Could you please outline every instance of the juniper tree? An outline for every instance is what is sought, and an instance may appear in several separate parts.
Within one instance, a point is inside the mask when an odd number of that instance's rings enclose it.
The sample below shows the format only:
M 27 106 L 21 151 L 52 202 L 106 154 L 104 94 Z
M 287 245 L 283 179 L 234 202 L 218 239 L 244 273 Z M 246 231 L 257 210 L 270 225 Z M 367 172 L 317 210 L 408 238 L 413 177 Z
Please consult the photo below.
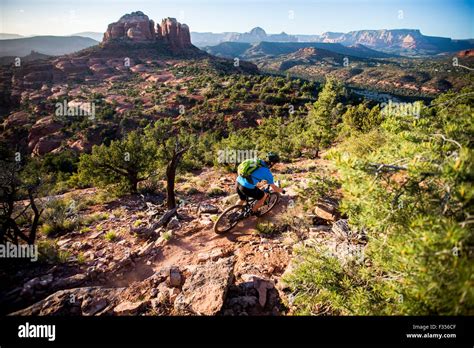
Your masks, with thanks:
M 336 136 L 337 134 L 337 125 L 341 122 L 341 118 L 343 110 L 343 106 L 340 102 L 341 98 L 345 92 L 343 86 L 335 80 L 328 78 L 321 92 L 319 93 L 317 101 L 312 105 L 309 111 L 307 119 L 308 124 L 307 129 L 304 135 L 308 146 L 312 148 L 315 152 L 318 157 L 320 149 L 329 146 Z
M 156 159 L 154 155 L 154 144 L 147 139 L 137 131 L 131 131 L 124 139 L 112 141 L 108 147 L 104 144 L 98 146 L 94 146 L 90 154 L 81 154 L 78 171 L 81 179 L 92 184 L 102 186 L 113 184 L 117 184 L 128 191 L 133 193 L 137 192 L 139 182 L 145 180 L 153 173 L 156 168 Z

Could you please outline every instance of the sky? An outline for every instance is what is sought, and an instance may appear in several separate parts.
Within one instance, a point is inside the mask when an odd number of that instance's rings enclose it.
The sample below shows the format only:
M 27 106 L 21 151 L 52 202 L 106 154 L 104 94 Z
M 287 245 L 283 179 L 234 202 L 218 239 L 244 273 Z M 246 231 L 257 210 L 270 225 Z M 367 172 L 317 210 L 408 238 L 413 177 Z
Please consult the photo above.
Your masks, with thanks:
M 236 0 L 88 0 L 0 0 L 0 32 L 24 35 L 67 35 L 85 31 L 104 32 L 108 24 L 117 21 L 123 14 L 141 10 L 157 23 L 166 17 L 175 17 L 181 22 L 188 24 L 191 30 L 197 32 L 246 32 L 257 26 L 261 27 L 268 33 L 279 33 L 283 31 L 289 34 L 320 34 L 327 31 L 346 32 L 353 30 L 374 29 L 420 29 L 424 35 L 449 37 L 459 39 L 474 38 L 474 0 Z

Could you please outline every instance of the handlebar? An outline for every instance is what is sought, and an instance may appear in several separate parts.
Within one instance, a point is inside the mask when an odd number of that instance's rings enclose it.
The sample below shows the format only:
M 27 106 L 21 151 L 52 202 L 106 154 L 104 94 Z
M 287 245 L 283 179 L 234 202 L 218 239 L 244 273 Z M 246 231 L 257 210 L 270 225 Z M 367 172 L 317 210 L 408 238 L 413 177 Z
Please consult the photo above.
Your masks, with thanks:
M 268 193 L 272 192 L 270 190 L 270 185 L 267 184 L 263 190 L 264 192 Z M 286 192 L 286 190 L 282 189 L 282 194 L 285 194 Z M 280 187 L 277 183 L 276 186 Z

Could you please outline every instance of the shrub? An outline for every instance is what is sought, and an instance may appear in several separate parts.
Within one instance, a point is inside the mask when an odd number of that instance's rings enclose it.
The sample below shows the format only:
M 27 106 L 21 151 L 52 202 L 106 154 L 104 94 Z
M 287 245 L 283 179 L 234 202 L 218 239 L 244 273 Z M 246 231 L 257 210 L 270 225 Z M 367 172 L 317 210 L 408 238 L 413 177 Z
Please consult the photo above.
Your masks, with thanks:
M 208 196 L 213 197 L 217 197 L 222 196 L 227 194 L 226 191 L 219 187 L 212 187 L 207 191 Z
M 68 201 L 60 199 L 54 199 L 47 204 L 42 217 L 43 219 L 43 223 L 41 227 L 41 232 L 46 235 L 51 236 L 59 235 L 65 233 L 72 231 L 77 225 L 77 210 L 75 205 L 75 201 Z
M 271 235 L 277 232 L 277 230 L 272 222 L 258 222 L 255 227 L 258 234 L 264 235 L 266 236 Z
M 82 227 L 84 228 L 81 228 L 79 232 L 82 234 L 87 233 L 91 231 L 91 228 L 87 227 Z
M 107 232 L 104 237 L 107 241 L 112 242 L 116 241 L 118 238 L 117 233 L 115 231 L 111 230 Z
M 124 190 L 137 193 L 138 183 L 144 179 L 154 170 L 156 163 L 154 156 L 155 151 L 153 142 L 149 139 L 135 131 L 131 131 L 124 140 L 112 141 L 109 146 L 104 145 L 98 146 L 94 146 L 91 154 L 83 154 L 80 158 L 79 169 L 79 173 L 82 179 L 95 185 L 104 186 L 111 184 L 116 184 L 116 187 L 119 191 Z
M 172 239 L 173 235 L 172 231 L 164 231 L 166 232 L 162 232 L 161 235 L 165 241 L 170 241 Z
M 37 243 L 39 257 L 38 258 L 39 262 L 56 263 L 66 263 L 70 256 L 71 256 L 69 252 L 60 250 L 56 242 L 51 240 L 42 240 Z
M 98 212 L 86 216 L 82 218 L 81 223 L 83 225 L 90 225 L 96 222 L 108 219 L 110 214 L 102 212 Z
M 422 109 L 421 118 L 393 115 L 388 115 L 378 130 L 348 138 L 330 155 L 339 170 L 343 198 L 339 209 L 349 217 L 349 222 L 354 228 L 367 230 L 368 242 L 364 250 L 365 264 L 344 266 L 322 250 L 302 249 L 299 264 L 288 279 L 295 294 L 295 306 L 298 314 L 319 314 L 327 311 L 331 314 L 374 315 L 472 315 L 474 311 L 474 291 L 472 285 L 474 265 L 470 251 L 474 245 L 474 233 L 466 218 L 474 214 L 473 167 L 473 152 L 472 96 L 464 91 L 462 95 L 450 94 L 439 97 L 429 108 Z M 455 99 L 456 103 L 448 102 Z

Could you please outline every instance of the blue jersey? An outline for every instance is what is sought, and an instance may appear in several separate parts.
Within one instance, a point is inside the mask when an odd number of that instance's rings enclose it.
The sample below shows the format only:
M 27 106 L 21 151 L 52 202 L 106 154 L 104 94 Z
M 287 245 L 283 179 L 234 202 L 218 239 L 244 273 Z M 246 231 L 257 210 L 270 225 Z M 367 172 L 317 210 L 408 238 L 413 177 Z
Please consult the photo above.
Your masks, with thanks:
M 252 189 L 256 187 L 256 184 L 264 180 L 269 184 L 274 184 L 274 181 L 273 176 L 268 167 L 262 166 L 250 174 L 253 183 L 248 181 L 247 179 L 241 176 L 238 176 L 237 181 L 239 184 L 246 188 Z

